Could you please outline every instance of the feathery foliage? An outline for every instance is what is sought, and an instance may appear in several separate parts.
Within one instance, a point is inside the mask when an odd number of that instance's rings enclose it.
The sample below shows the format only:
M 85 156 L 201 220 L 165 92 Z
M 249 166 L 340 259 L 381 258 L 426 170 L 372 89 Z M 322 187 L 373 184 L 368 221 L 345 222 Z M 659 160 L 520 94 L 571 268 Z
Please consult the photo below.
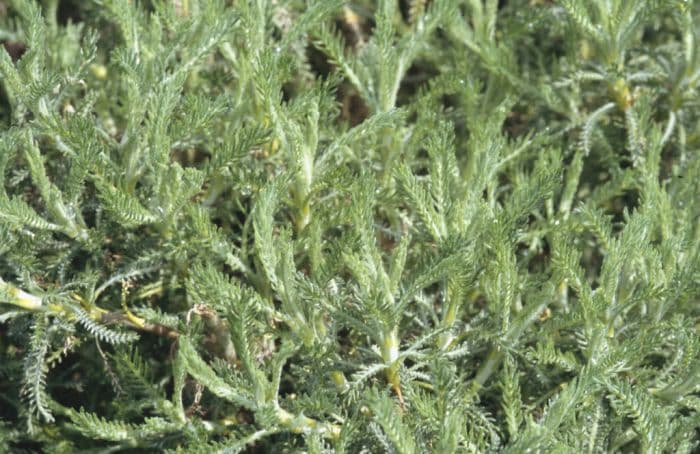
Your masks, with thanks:
M 696 452 L 700 443 L 700 94 L 700 7 L 691 0 L 510 0 L 250 1 L 200 0 L 0 0 L 0 452 L 513 452 Z

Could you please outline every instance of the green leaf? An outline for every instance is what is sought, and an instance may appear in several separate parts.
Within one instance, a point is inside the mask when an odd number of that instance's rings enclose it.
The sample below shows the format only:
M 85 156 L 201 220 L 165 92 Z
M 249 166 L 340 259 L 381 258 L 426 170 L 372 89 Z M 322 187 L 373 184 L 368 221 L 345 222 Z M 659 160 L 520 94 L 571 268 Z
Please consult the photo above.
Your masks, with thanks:
M 198 354 L 191 340 L 185 336 L 181 336 L 178 341 L 179 345 L 179 349 L 178 353 L 183 359 L 187 372 L 213 393 L 213 394 L 250 410 L 256 410 L 257 404 L 242 393 L 236 390 L 230 386 L 211 369 Z

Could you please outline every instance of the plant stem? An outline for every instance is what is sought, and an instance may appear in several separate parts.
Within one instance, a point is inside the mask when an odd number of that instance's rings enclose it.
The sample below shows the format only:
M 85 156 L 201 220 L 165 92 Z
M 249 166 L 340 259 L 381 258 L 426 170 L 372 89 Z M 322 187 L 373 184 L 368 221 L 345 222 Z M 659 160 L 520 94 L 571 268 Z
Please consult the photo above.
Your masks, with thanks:
M 163 325 L 149 323 L 144 320 L 129 313 L 121 312 L 112 312 L 94 305 L 87 308 L 87 312 L 94 321 L 103 324 L 112 324 L 117 323 L 126 327 L 155 334 L 173 339 L 179 338 L 179 333 L 171 328 Z M 48 311 L 56 314 L 66 316 L 71 311 L 63 305 L 54 303 L 44 304 L 45 302 L 41 297 L 34 295 L 6 282 L 0 278 L 0 292 L 4 293 L 11 298 L 0 301 L 0 303 L 5 303 L 13 305 L 32 312 Z M 84 301 L 77 295 L 73 297 L 84 306 Z
M 400 365 L 399 356 L 399 349 L 398 328 L 394 327 L 388 334 L 385 334 L 381 347 L 381 352 L 383 360 L 388 366 L 385 373 L 387 381 L 397 395 L 403 408 L 404 403 L 401 388 L 399 369 Z
M 21 308 L 32 311 L 38 311 L 44 309 L 43 302 L 41 298 L 26 292 L 11 284 L 7 283 L 0 278 L 0 290 L 10 297 L 10 299 L 4 302 L 15 305 Z
M 473 381 L 479 388 L 483 387 L 483 386 L 493 373 L 498 365 L 501 359 L 502 355 L 497 349 L 492 349 L 489 353 L 485 363 L 483 363 Z

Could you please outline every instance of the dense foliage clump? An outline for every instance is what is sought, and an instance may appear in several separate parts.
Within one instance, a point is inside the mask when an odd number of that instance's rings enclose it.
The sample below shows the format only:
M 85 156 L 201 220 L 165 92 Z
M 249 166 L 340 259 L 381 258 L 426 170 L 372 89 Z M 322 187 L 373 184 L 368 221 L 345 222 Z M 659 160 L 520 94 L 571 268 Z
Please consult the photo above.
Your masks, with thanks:
M 494 452 L 695 452 L 700 439 L 700 54 L 700 9 L 690 0 L 356 0 L 250 0 L 3 0 L 0 9 L 0 452 Z

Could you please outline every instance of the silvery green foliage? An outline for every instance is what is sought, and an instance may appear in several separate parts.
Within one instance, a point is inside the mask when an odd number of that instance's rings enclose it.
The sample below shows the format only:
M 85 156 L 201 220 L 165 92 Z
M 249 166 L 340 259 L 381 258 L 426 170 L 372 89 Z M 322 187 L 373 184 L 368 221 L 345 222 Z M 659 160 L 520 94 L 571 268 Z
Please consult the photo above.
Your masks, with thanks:
M 127 0 L 0 0 L 0 451 L 17 452 L 399 452 L 693 452 L 698 446 L 700 371 L 700 211 L 698 7 L 691 1 L 629 0 L 508 1 L 484 0 L 321 1 Z

